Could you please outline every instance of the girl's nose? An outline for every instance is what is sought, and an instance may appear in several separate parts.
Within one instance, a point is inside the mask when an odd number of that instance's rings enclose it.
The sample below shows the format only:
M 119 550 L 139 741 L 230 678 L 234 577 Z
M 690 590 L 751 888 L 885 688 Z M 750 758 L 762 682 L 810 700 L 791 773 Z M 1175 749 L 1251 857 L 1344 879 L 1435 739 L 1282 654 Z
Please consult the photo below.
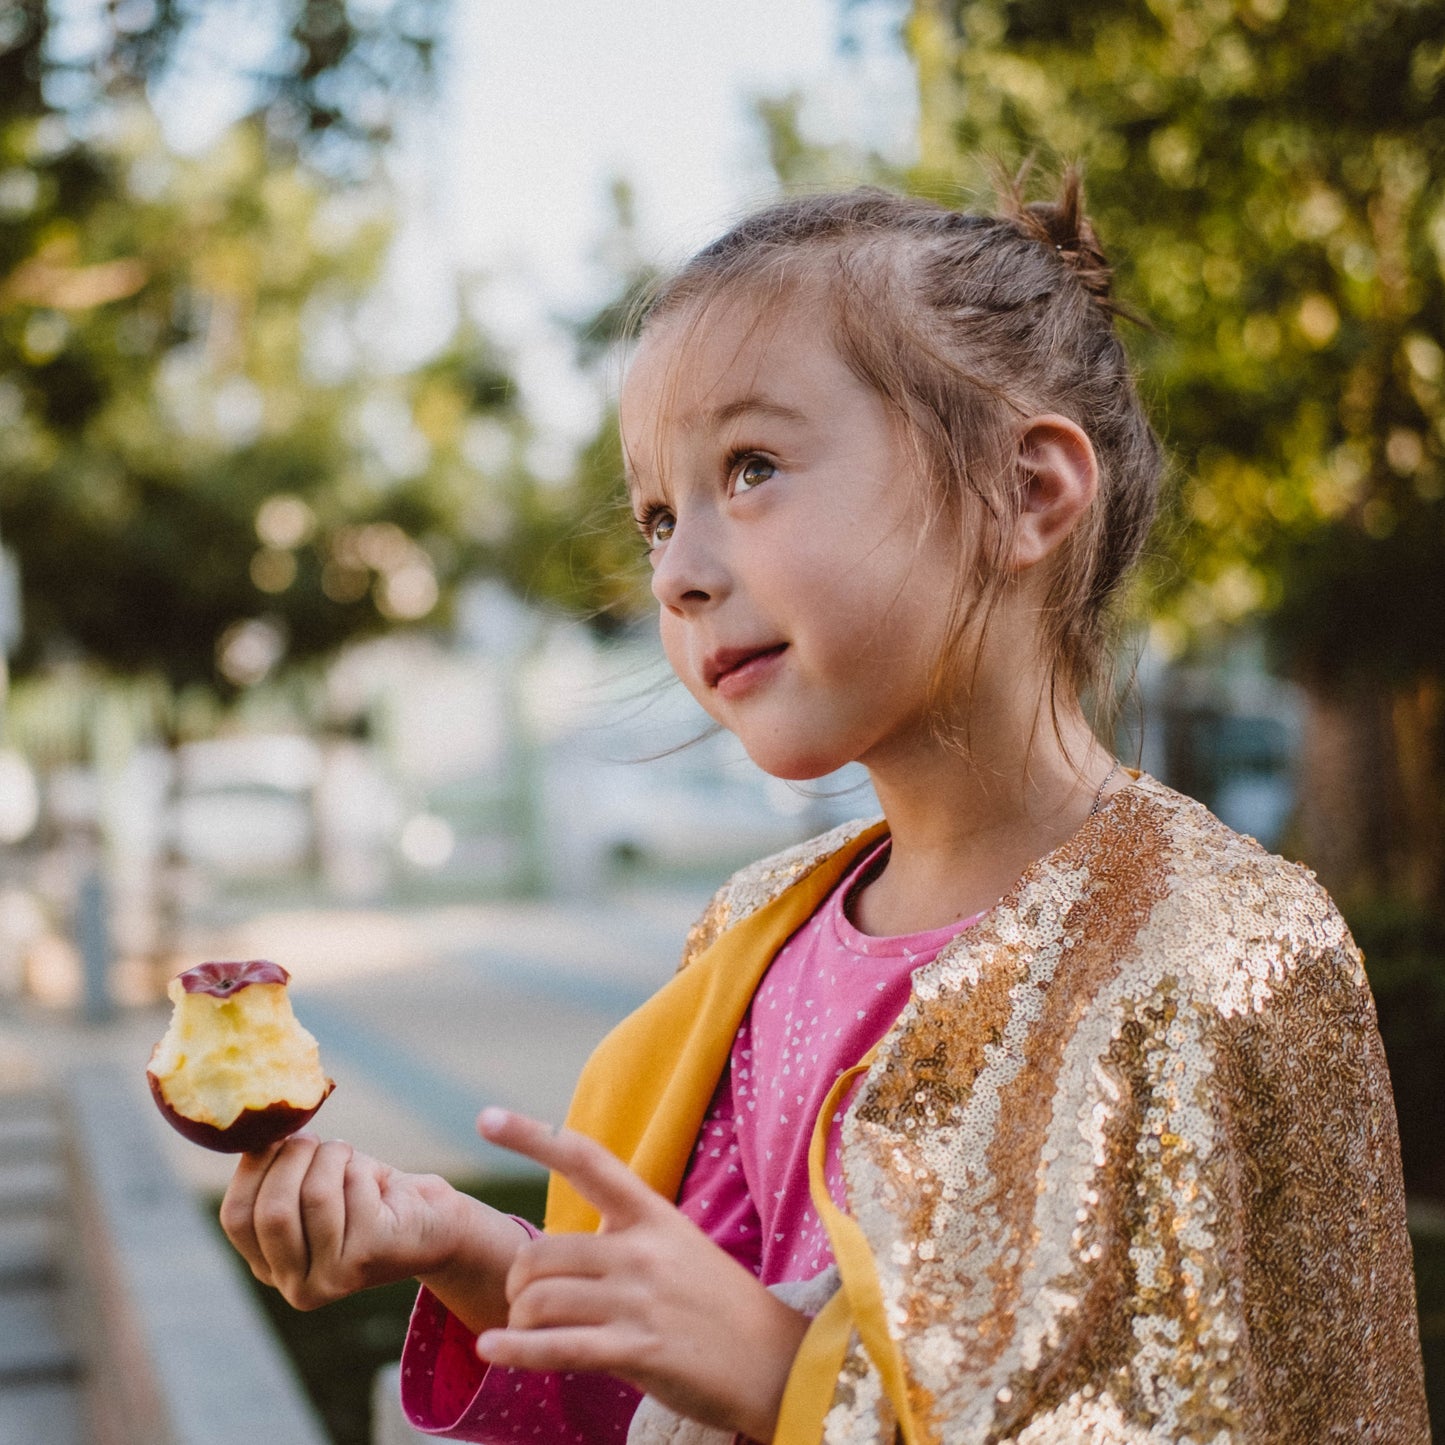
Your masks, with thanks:
M 675 524 L 673 535 L 659 550 L 653 569 L 651 584 L 653 594 L 664 607 L 679 615 L 704 608 L 721 600 L 728 590 L 727 571 L 717 548 L 709 543 L 705 521 L 698 517 L 689 524 Z

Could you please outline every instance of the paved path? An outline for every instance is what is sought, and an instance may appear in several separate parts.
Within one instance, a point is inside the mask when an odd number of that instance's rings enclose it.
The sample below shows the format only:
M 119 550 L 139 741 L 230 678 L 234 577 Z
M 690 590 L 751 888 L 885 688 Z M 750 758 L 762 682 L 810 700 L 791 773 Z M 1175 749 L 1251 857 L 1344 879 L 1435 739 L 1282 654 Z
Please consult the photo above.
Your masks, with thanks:
M 66 1313 L 67 1298 L 59 1216 L 66 1206 L 58 1122 L 51 1099 L 41 1089 L 17 1082 L 0 1091 L 0 1441 L 22 1445 L 79 1445 L 87 1438 L 83 1428 L 78 1358 Z
M 317 1037 L 337 1087 L 315 1126 L 401 1167 L 459 1177 L 525 1172 L 527 1165 L 478 1140 L 472 1124 L 481 1105 L 496 1101 L 559 1120 L 583 1059 L 608 1028 L 672 974 L 686 928 L 706 901 L 705 892 L 636 892 L 601 903 L 499 903 L 402 911 L 322 907 L 256 912 L 238 923 L 194 928 L 186 941 L 186 964 L 216 957 L 271 957 L 291 970 L 296 1012 Z M 202 1197 L 222 1191 L 234 1161 L 188 1145 L 159 1121 L 144 1081 L 144 1065 L 169 1016 L 169 1003 L 123 1011 L 106 1024 L 86 1024 L 65 1011 L 0 1000 L 0 1442 L 30 1445 L 77 1445 L 90 1439 L 82 1421 L 80 1365 L 66 1311 L 65 1262 L 57 1257 L 64 1189 L 58 1123 L 47 1091 L 82 1066 L 113 1063 L 137 1117 L 154 1132 L 181 1177 Z

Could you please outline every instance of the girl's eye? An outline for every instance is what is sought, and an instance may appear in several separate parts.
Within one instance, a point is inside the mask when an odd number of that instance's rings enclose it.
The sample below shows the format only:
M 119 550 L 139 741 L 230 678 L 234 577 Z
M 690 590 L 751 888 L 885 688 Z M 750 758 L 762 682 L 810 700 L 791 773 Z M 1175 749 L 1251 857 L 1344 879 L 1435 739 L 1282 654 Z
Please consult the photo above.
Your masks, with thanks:
M 776 473 L 776 466 L 764 457 L 754 454 L 745 454 L 735 460 L 732 470 L 735 491 L 748 491 L 768 480 Z
M 668 509 L 661 507 L 649 507 L 636 521 L 648 550 L 654 550 L 661 545 L 671 539 L 676 525 L 675 517 Z

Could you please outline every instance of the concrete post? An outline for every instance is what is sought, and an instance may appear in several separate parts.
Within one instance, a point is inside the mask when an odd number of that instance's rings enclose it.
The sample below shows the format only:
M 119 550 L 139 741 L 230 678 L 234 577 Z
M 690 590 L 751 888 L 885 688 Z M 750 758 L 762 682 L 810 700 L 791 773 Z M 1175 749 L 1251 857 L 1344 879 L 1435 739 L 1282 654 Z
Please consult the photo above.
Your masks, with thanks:
M 83 874 L 78 888 L 74 924 L 77 944 L 82 960 L 83 995 L 82 1011 L 86 1022 L 98 1023 L 110 1020 L 115 1013 L 109 978 L 111 955 L 108 920 L 108 901 L 106 888 L 99 864 L 93 862 Z

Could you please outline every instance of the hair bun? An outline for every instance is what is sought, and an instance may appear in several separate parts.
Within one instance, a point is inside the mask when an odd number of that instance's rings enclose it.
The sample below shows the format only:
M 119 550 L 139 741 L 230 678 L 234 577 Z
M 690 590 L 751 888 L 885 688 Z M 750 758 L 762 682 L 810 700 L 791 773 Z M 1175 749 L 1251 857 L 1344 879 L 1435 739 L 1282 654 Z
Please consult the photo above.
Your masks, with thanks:
M 1064 174 L 1059 198 L 1054 201 L 1024 203 L 1022 192 L 1028 169 L 1026 165 L 1016 176 L 1004 178 L 1004 211 L 1031 238 L 1053 249 L 1091 296 L 1112 315 L 1120 310 L 1112 300 L 1113 269 L 1105 256 L 1094 228 L 1084 210 L 1082 180 L 1079 168 L 1071 166 Z

